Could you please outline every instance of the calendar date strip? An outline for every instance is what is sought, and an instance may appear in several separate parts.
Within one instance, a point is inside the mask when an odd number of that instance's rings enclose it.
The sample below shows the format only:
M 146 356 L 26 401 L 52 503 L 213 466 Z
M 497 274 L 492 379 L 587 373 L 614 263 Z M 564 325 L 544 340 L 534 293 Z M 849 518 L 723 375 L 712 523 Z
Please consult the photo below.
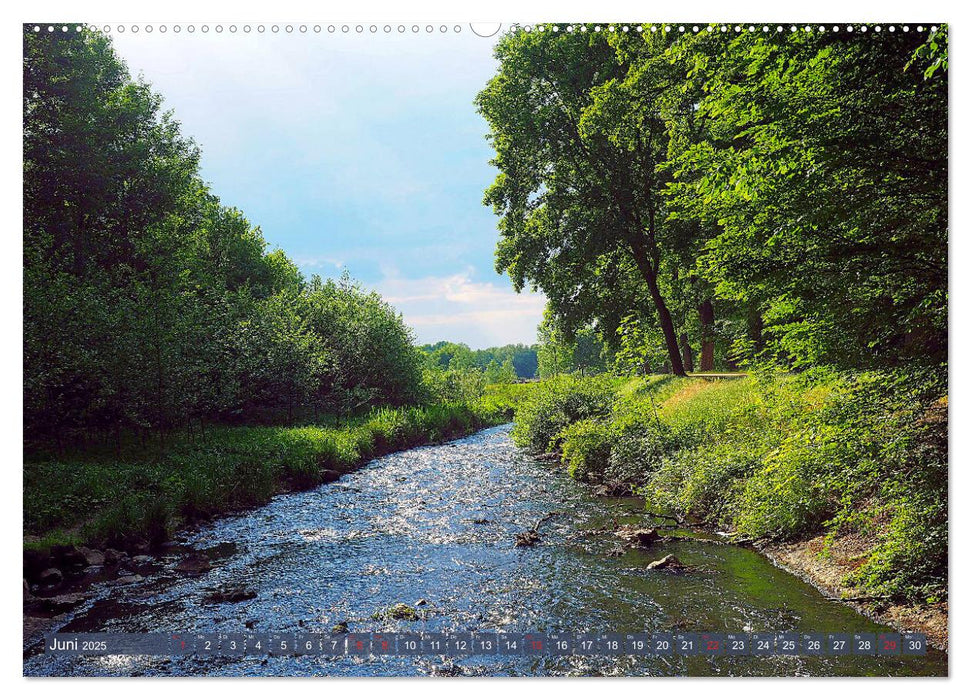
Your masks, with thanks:
M 257 656 L 318 656 L 322 657 L 415 656 L 623 656 L 830 656 L 853 655 L 878 656 L 913 656 L 927 654 L 926 636 L 918 633 L 701 633 L 679 632 L 608 634 L 481 632 L 426 632 L 325 634 L 297 633 L 195 633 L 103 634 L 49 635 L 45 640 L 45 653 L 60 657 L 117 655 L 250 657 Z

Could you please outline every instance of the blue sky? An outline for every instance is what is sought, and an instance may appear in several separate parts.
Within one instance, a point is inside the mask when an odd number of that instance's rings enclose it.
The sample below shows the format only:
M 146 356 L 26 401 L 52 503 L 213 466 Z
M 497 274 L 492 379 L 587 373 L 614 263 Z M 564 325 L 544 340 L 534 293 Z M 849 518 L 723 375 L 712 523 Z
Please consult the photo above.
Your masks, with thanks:
M 203 150 L 202 173 L 224 204 L 240 208 L 273 246 L 283 248 L 307 275 L 338 276 L 345 267 L 354 278 L 379 291 L 403 313 L 421 343 L 449 339 L 477 347 L 534 341 L 544 299 L 535 293 L 515 294 L 508 279 L 495 273 L 496 216 L 481 203 L 484 189 L 495 178 L 484 120 L 475 113 L 473 98 L 496 69 L 491 53 L 494 40 L 477 37 L 466 24 L 460 33 L 383 34 L 326 32 L 245 34 L 158 33 L 114 34 L 115 47 L 134 75 L 143 74 Z

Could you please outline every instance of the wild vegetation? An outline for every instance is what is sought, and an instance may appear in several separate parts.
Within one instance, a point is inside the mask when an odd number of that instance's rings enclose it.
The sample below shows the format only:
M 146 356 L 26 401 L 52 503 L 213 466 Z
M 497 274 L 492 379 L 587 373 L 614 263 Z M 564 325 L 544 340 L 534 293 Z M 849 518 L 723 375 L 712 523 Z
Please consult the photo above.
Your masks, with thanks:
M 502 405 L 493 401 L 490 410 L 461 404 L 378 409 L 358 418 L 330 418 L 302 427 L 268 426 L 217 426 L 202 436 L 177 435 L 161 450 L 130 443 L 119 452 L 89 450 L 63 456 L 36 457 L 25 469 L 24 525 L 28 548 L 45 550 L 54 545 L 95 543 L 125 548 L 139 542 L 154 546 L 169 539 L 181 526 L 203 518 L 262 504 L 283 490 L 308 488 L 332 480 L 374 458 L 390 452 L 457 437 L 505 419 Z
M 513 440 L 534 453 L 556 452 L 573 478 L 607 487 L 607 493 L 634 493 L 644 496 L 648 511 L 730 532 L 740 539 L 787 540 L 824 533 L 832 537 L 854 534 L 870 543 L 850 581 L 872 594 L 932 602 L 946 597 L 947 547 L 947 391 L 933 371 L 917 376 L 874 371 L 845 374 L 819 369 L 796 375 L 764 370 L 747 377 L 713 381 L 665 376 L 625 379 L 563 375 L 537 385 L 518 405 Z
M 281 250 L 269 250 L 259 228 L 251 225 L 240 211 L 222 205 L 198 174 L 199 149 L 184 135 L 147 84 L 130 78 L 106 37 L 90 32 L 46 36 L 27 31 L 24 37 L 24 443 L 31 449 L 53 442 L 64 449 L 79 444 L 122 443 L 130 433 L 164 442 L 173 430 L 205 431 L 210 423 L 288 422 L 326 414 L 351 415 L 374 405 L 403 406 L 429 399 L 422 383 L 422 358 L 399 314 L 376 294 L 365 290 L 346 276 L 338 280 L 305 279 Z
M 507 347 L 475 355 L 490 358 L 478 374 L 462 367 L 449 376 L 433 374 L 398 311 L 345 275 L 336 280 L 306 279 L 282 250 L 269 250 L 263 235 L 239 210 L 223 205 L 199 176 L 199 150 L 145 81 L 131 78 L 106 36 L 93 32 L 39 34 L 24 32 L 24 533 L 32 549 L 67 542 L 160 542 L 184 522 L 268 500 L 279 489 L 310 487 L 384 452 L 453 437 L 494 422 L 508 411 L 501 398 L 484 407 L 480 400 L 486 383 L 516 379 L 510 368 L 532 374 L 528 347 Z
M 757 357 L 797 369 L 821 365 L 852 369 L 910 365 L 940 367 L 947 359 L 947 62 L 946 27 L 934 33 L 762 32 L 715 26 L 696 32 L 660 31 L 656 25 L 630 31 L 552 25 L 508 33 L 495 47 L 499 69 L 476 100 L 488 124 L 499 175 L 484 197 L 500 217 L 496 269 L 509 274 L 516 288 L 539 287 L 549 300 L 549 329 L 568 343 L 586 328 L 593 331 L 625 371 L 640 373 L 727 369 Z
M 431 395 L 440 401 L 457 401 L 476 402 L 488 388 L 532 379 L 536 376 L 538 365 L 536 347 L 517 344 L 472 351 L 466 344 L 444 341 L 419 347 L 424 358 L 423 381 Z
M 638 28 L 549 25 L 508 33 L 494 49 L 500 67 L 476 101 L 489 124 L 499 174 L 484 198 L 500 217 L 496 269 L 510 274 L 516 288 L 540 288 L 549 301 L 537 351 L 542 382 L 517 406 L 514 439 L 533 453 L 556 452 L 574 477 L 618 491 L 642 494 L 649 510 L 731 531 L 738 537 L 775 540 L 856 536 L 865 546 L 849 578 L 871 594 L 927 602 L 947 595 L 947 27 L 926 33 L 766 32 L 716 25 L 684 33 L 648 26 Z M 695 368 L 703 372 L 748 370 L 715 383 L 689 377 Z
M 511 381 L 531 379 L 537 376 L 537 347 L 520 344 L 514 344 L 477 350 L 473 350 L 463 343 L 441 341 L 434 344 L 424 345 L 420 348 L 425 355 L 427 366 L 445 370 L 459 370 L 476 369 L 482 372 L 489 383 L 496 383 L 495 379 Z

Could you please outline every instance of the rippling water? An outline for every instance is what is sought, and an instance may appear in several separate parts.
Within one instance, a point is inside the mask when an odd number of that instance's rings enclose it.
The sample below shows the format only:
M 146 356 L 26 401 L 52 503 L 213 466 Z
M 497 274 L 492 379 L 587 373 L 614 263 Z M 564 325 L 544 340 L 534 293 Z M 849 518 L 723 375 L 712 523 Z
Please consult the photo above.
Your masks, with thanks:
M 144 581 L 127 585 L 107 584 L 61 628 L 63 632 L 325 632 L 345 621 L 351 632 L 388 631 L 630 632 L 653 631 L 765 632 L 794 631 L 843 632 L 888 631 L 845 606 L 826 600 L 813 588 L 749 550 L 699 539 L 660 545 L 650 552 L 630 551 L 618 558 L 606 555 L 618 542 L 608 531 L 614 523 L 642 522 L 638 500 L 596 498 L 564 475 L 519 453 L 509 441 L 509 425 L 444 445 L 419 448 L 377 459 L 361 470 L 313 491 L 279 496 L 263 508 L 221 520 L 182 537 L 181 544 L 208 551 L 218 565 L 203 577 L 185 578 L 172 571 L 178 554 L 166 556 Z M 124 657 L 53 659 L 33 648 L 23 663 L 27 675 L 677 675 L 945 675 L 947 657 L 934 650 L 925 658 L 813 658 L 491 657 L 356 657 L 184 658 Z M 400 602 L 414 607 L 419 600 L 422 621 L 373 621 L 372 616 Z M 237 603 L 206 602 L 213 588 L 247 586 L 257 597 Z M 696 569 L 689 572 L 647 571 L 646 564 L 670 552 Z M 536 548 L 515 548 L 515 536 L 551 512 Z

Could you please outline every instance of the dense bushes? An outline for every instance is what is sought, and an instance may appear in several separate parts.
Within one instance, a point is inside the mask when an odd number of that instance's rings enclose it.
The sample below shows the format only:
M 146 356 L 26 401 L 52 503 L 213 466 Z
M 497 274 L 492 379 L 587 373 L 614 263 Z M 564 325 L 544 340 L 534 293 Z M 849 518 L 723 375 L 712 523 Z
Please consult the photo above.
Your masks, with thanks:
M 605 377 L 584 379 L 562 374 L 543 383 L 541 391 L 534 391 L 516 410 L 516 422 L 512 435 L 516 444 L 535 452 L 556 451 L 563 439 L 561 431 L 576 422 L 592 418 L 607 419 L 610 415 L 614 401 L 614 387 L 617 382 Z
M 798 376 L 767 372 L 748 378 L 714 382 L 688 379 L 639 379 L 620 384 L 608 380 L 564 377 L 540 386 L 517 410 L 514 437 L 520 445 L 534 451 L 557 449 L 571 474 L 585 481 L 634 483 L 652 511 L 663 511 L 753 538 L 785 539 L 826 533 L 832 538 L 853 533 L 870 543 L 869 551 L 851 580 L 873 592 L 931 599 L 945 590 L 947 551 L 947 440 L 946 385 L 939 371 L 835 373 L 819 369 Z
M 611 424 L 594 419 L 582 419 L 567 426 L 558 433 L 554 440 L 560 443 L 562 452 L 562 460 L 571 476 L 582 481 L 603 481 L 606 474 L 606 468 L 610 461 L 611 449 L 615 436 Z
M 363 289 L 346 277 L 336 281 L 306 280 L 282 251 L 269 249 L 262 233 L 239 211 L 222 205 L 200 178 L 199 150 L 161 106 L 162 98 L 143 81 L 132 79 L 106 36 L 89 31 L 38 35 L 26 28 L 24 36 L 24 433 L 28 452 L 56 443 L 62 451 L 80 443 L 121 443 L 128 435 L 156 433 L 163 440 L 175 428 L 205 429 L 208 423 L 278 422 L 321 413 L 355 414 L 372 405 L 406 405 L 426 398 L 421 381 L 421 357 L 399 314 L 376 294 Z

